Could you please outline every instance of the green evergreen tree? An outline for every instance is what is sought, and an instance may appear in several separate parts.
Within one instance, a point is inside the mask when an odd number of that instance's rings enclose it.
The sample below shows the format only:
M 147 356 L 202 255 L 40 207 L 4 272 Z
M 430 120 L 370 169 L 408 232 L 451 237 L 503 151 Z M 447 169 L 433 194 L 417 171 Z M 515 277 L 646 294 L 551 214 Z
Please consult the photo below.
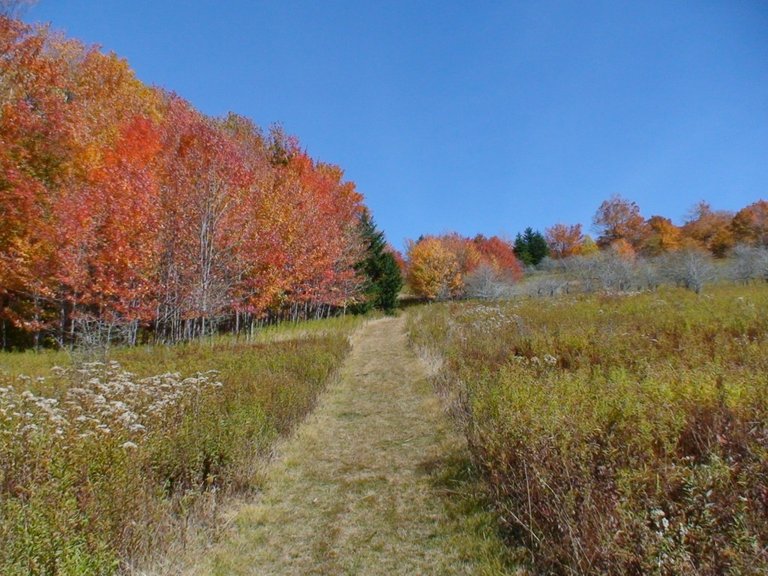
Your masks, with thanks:
M 549 255 L 549 249 L 545 237 L 538 231 L 534 231 L 531 227 L 527 227 L 522 234 L 518 233 L 515 239 L 514 246 L 514 251 L 519 260 L 528 266 L 532 265 L 534 266 L 540 263 L 545 257 Z
M 367 210 L 361 215 L 360 224 L 360 231 L 366 250 L 366 257 L 358 264 L 357 268 L 366 278 L 364 289 L 366 299 L 358 307 L 359 311 L 364 312 L 372 308 L 380 309 L 388 313 L 393 312 L 396 308 L 398 295 L 403 285 L 403 281 L 400 269 L 394 256 L 387 248 L 386 242 L 382 231 L 377 230 L 374 222 Z

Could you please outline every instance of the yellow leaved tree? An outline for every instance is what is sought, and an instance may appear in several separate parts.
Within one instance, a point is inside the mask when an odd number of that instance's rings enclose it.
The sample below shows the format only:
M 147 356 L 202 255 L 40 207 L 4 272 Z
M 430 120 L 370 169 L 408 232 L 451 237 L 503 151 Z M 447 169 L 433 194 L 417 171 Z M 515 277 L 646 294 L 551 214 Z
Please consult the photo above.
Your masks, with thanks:
M 407 248 L 407 256 L 409 263 L 408 282 L 415 295 L 431 300 L 445 299 L 457 296 L 463 288 L 463 282 L 458 261 L 455 255 L 443 245 L 439 238 L 425 237 L 416 242 L 410 242 Z

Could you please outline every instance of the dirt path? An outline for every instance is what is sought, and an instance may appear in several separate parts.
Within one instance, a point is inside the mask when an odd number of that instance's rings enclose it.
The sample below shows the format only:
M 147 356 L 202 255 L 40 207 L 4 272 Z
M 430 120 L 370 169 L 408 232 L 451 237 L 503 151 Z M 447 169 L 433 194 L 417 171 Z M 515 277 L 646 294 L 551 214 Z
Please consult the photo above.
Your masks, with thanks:
M 467 537 L 466 523 L 472 514 L 451 512 L 445 497 L 457 465 L 465 461 L 464 448 L 447 421 L 436 398 L 425 379 L 423 367 L 407 346 L 404 317 L 375 320 L 365 325 L 353 338 L 353 348 L 339 378 L 329 389 L 313 415 L 282 448 L 280 457 L 268 471 L 262 496 L 238 512 L 232 532 L 196 570 L 194 574 L 235 575 L 329 575 L 358 574 L 363 575 L 476 574 L 464 541 Z

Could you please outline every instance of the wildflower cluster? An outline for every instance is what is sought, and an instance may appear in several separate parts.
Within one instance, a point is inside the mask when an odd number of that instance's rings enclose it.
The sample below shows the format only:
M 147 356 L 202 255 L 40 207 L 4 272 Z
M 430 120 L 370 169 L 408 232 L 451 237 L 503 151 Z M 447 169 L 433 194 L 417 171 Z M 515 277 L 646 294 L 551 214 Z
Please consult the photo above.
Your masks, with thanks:
M 127 444 L 135 446 L 149 429 L 161 427 L 170 414 L 200 395 L 217 390 L 223 386 L 217 379 L 219 373 L 213 370 L 183 378 L 178 372 L 166 373 L 140 379 L 113 361 L 106 364 L 99 362 L 87 363 L 76 369 L 52 368 L 51 380 L 62 382 L 77 382 L 75 386 L 57 386 L 65 391 L 59 398 L 37 395 L 27 389 L 19 391 L 20 386 L 25 387 L 32 383 L 30 377 L 18 376 L 15 384 L 9 382 L 0 388 L 0 429 L 8 442 L 36 437 L 56 437 L 73 441 L 119 433 L 120 437 L 131 437 Z M 45 377 L 37 377 L 34 382 L 40 388 L 47 383 Z
M 502 307 L 498 305 L 491 305 L 480 304 L 476 305 L 468 306 L 457 316 L 457 321 L 462 324 L 467 329 L 481 333 L 499 330 L 503 330 L 510 327 L 519 327 L 521 323 L 521 318 L 510 310 L 510 306 Z
M 529 366 L 539 368 L 544 366 L 551 367 L 557 366 L 558 358 L 550 354 L 545 354 L 540 358 L 537 356 L 528 357 L 519 355 L 515 355 L 511 358 L 515 363 L 524 366 Z

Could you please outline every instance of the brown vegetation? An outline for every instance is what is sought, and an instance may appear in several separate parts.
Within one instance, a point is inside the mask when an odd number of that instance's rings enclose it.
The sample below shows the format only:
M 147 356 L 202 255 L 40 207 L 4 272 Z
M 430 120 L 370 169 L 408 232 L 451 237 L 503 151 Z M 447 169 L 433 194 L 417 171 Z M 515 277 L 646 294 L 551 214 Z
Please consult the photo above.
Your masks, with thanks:
M 440 353 L 445 361 L 440 377 L 456 398 L 455 412 L 465 431 L 476 462 L 481 466 L 512 544 L 526 547 L 536 573 L 573 574 L 764 574 L 768 569 L 768 387 L 768 293 L 763 286 L 740 288 L 719 285 L 703 297 L 674 288 L 630 296 L 603 296 L 519 301 L 502 305 L 448 304 L 424 309 L 410 325 L 413 340 Z

